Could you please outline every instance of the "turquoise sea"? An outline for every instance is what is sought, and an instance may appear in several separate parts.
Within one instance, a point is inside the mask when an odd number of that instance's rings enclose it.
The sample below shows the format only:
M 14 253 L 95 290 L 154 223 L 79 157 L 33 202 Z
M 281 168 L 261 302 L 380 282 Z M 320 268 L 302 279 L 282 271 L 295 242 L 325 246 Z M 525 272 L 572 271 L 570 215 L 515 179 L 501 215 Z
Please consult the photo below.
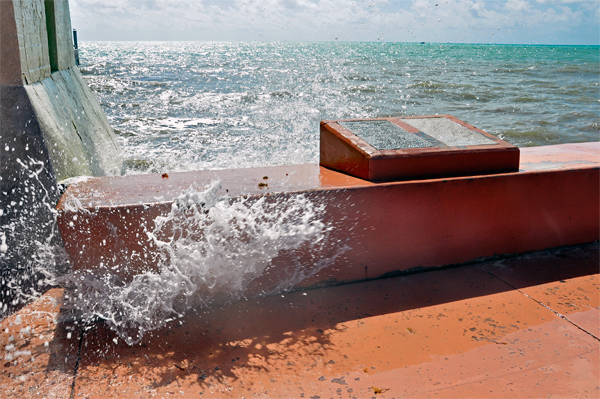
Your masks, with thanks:
M 176 171 L 318 162 L 318 139 L 319 121 L 324 119 L 443 114 L 450 114 L 521 147 L 600 140 L 600 46 L 551 46 L 394 43 L 292 42 L 85 42 L 80 44 L 81 70 L 100 102 L 117 134 L 125 156 L 127 173 Z
M 120 141 L 126 161 L 126 173 L 138 173 L 210 169 L 318 162 L 319 121 L 325 119 L 439 114 L 450 114 L 520 146 L 529 146 L 600 140 L 600 47 L 517 46 L 381 43 L 307 43 L 91 42 L 81 44 L 81 70 L 104 109 Z M 176 320 L 187 311 L 210 305 L 215 297 L 237 300 L 244 297 L 249 286 L 279 254 L 300 249 L 309 253 L 328 253 L 327 257 L 292 264 L 293 272 L 278 282 L 278 286 L 264 295 L 284 291 L 328 266 L 351 245 L 328 239 L 335 226 L 325 222 L 325 205 L 301 194 L 271 204 L 265 197 L 249 201 L 218 196 L 218 180 L 203 188 L 192 185 L 176 198 L 169 214 L 154 218 L 146 237 L 163 250 L 158 272 L 146 271 L 128 282 L 98 272 L 92 264 L 89 271 L 66 272 L 64 251 L 50 241 L 39 243 L 22 272 L 0 278 L 4 287 L 0 294 L 0 318 L 10 305 L 31 301 L 49 284 L 69 287 L 67 309 L 73 309 L 82 323 L 104 320 L 121 340 L 133 345 L 145 334 Z M 180 233 L 171 236 L 163 231 L 174 226 Z

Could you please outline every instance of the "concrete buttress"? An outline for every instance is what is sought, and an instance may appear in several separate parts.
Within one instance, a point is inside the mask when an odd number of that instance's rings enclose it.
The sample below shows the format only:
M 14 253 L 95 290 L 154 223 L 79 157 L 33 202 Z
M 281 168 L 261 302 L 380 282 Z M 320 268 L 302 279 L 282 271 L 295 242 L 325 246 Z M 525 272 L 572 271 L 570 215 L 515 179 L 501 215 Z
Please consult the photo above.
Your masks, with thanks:
M 25 299 L 27 293 L 34 289 L 40 277 L 36 265 L 58 263 L 56 252 L 60 245 L 60 236 L 55 226 L 54 206 L 60 197 L 57 182 L 68 178 L 85 175 L 100 176 L 121 174 L 122 166 L 121 152 L 114 133 L 98 102 L 84 80 L 75 63 L 68 0 L 2 0 L 0 4 L 0 283 L 0 317 Z

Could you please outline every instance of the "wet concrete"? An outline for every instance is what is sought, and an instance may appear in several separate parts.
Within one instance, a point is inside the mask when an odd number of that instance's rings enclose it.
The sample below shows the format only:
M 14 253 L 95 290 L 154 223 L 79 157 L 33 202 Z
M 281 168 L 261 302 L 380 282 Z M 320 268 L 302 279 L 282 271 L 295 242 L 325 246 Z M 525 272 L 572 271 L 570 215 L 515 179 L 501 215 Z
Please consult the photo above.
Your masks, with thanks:
M 144 271 L 157 270 L 161 252 L 147 240 L 146 231 L 152 231 L 156 217 L 168 215 L 176 198 L 191 186 L 203 191 L 213 180 L 221 179 L 221 187 L 216 194 L 229 196 L 231 201 L 242 195 L 255 199 L 267 195 L 266 201 L 282 203 L 299 193 L 324 207 L 323 222 L 334 228 L 326 241 L 335 245 L 348 245 L 348 250 L 333 260 L 333 264 L 300 284 L 305 287 L 374 278 L 412 269 L 458 264 L 483 258 L 596 241 L 599 236 L 599 143 L 585 143 L 577 145 L 548 146 L 534 152 L 523 149 L 521 159 L 529 164 L 516 173 L 399 182 L 373 183 L 315 165 L 293 165 L 232 170 L 158 174 L 90 179 L 70 186 L 57 206 L 59 213 L 57 222 L 74 270 L 108 271 L 126 280 Z M 317 259 L 332 259 L 331 245 L 318 250 L 301 249 L 291 254 L 283 254 L 273 261 L 270 273 L 255 281 L 256 292 L 271 292 L 281 281 L 295 260 L 310 265 Z M 169 241 L 169 232 L 164 231 L 161 239 Z
M 52 209 L 60 197 L 57 181 L 76 176 L 121 174 L 122 158 L 116 138 L 99 104 L 75 65 L 68 0 L 2 0 L 0 4 L 0 259 L 0 278 L 3 282 L 0 292 L 0 317 L 27 302 L 26 296 L 35 288 L 40 276 L 36 271 L 38 258 L 46 257 L 45 268 L 51 268 L 50 251 L 41 255 L 40 246 L 48 248 L 60 246 L 60 239 L 55 227 L 55 217 Z M 63 266 L 57 256 L 57 267 Z
M 3 398 L 30 398 L 34 397 L 53 398 L 68 398 L 72 390 L 79 349 L 80 335 L 72 323 L 59 323 L 63 301 L 63 289 L 52 289 L 34 302 L 0 322 L 0 347 L 2 351 L 0 382 Z
M 598 243 L 468 266 L 248 300 L 223 306 L 195 311 L 146 337 L 139 345 L 125 346 L 105 324 L 99 322 L 81 334 L 72 322 L 53 322 L 61 315 L 61 290 L 53 290 L 14 316 L 2 320 L 0 345 L 5 348 L 11 335 L 16 348 L 30 348 L 32 361 L 22 355 L 17 362 L 5 361 L 0 380 L 8 397 L 84 397 L 88 398 L 203 397 L 391 398 L 396 397 L 598 397 L 600 390 L 600 342 L 599 338 L 600 292 Z M 28 335 L 16 331 L 34 324 L 35 332 Z

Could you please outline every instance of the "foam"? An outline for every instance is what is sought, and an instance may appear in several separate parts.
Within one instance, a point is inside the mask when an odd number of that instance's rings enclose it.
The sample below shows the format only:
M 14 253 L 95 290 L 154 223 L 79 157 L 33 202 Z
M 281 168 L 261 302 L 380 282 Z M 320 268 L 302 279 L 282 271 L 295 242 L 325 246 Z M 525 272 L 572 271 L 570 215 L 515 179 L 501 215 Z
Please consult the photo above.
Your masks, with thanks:
M 328 244 L 327 237 L 332 228 L 322 221 L 325 207 L 300 194 L 276 200 L 269 196 L 254 198 L 233 198 L 217 195 L 221 182 L 214 181 L 206 187 L 191 186 L 176 198 L 168 215 L 158 217 L 146 232 L 148 239 L 159 248 L 158 271 L 139 274 L 127 283 L 108 272 L 101 273 L 91 268 L 68 274 L 61 281 L 73 288 L 67 296 L 71 307 L 77 310 L 82 321 L 92 321 L 100 317 L 128 344 L 136 343 L 148 332 L 180 317 L 191 308 L 198 309 L 219 302 L 237 300 L 246 296 L 252 283 L 266 272 L 274 259 L 285 253 L 289 254 L 296 250 L 316 249 Z M 327 266 L 346 249 L 342 246 L 331 250 L 328 258 L 304 261 L 292 256 L 286 271 L 276 283 L 260 293 L 266 295 L 289 290 L 296 284 Z

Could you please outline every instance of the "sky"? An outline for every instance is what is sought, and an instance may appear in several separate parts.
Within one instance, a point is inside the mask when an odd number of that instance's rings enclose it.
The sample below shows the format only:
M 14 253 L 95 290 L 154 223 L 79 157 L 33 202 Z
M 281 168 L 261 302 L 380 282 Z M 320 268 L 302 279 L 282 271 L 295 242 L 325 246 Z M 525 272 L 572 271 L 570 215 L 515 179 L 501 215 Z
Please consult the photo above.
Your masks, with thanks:
M 79 41 L 149 40 L 172 41 L 361 41 L 526 44 L 565 44 L 600 45 L 600 0 L 70 0 L 72 27 L 78 30 Z

